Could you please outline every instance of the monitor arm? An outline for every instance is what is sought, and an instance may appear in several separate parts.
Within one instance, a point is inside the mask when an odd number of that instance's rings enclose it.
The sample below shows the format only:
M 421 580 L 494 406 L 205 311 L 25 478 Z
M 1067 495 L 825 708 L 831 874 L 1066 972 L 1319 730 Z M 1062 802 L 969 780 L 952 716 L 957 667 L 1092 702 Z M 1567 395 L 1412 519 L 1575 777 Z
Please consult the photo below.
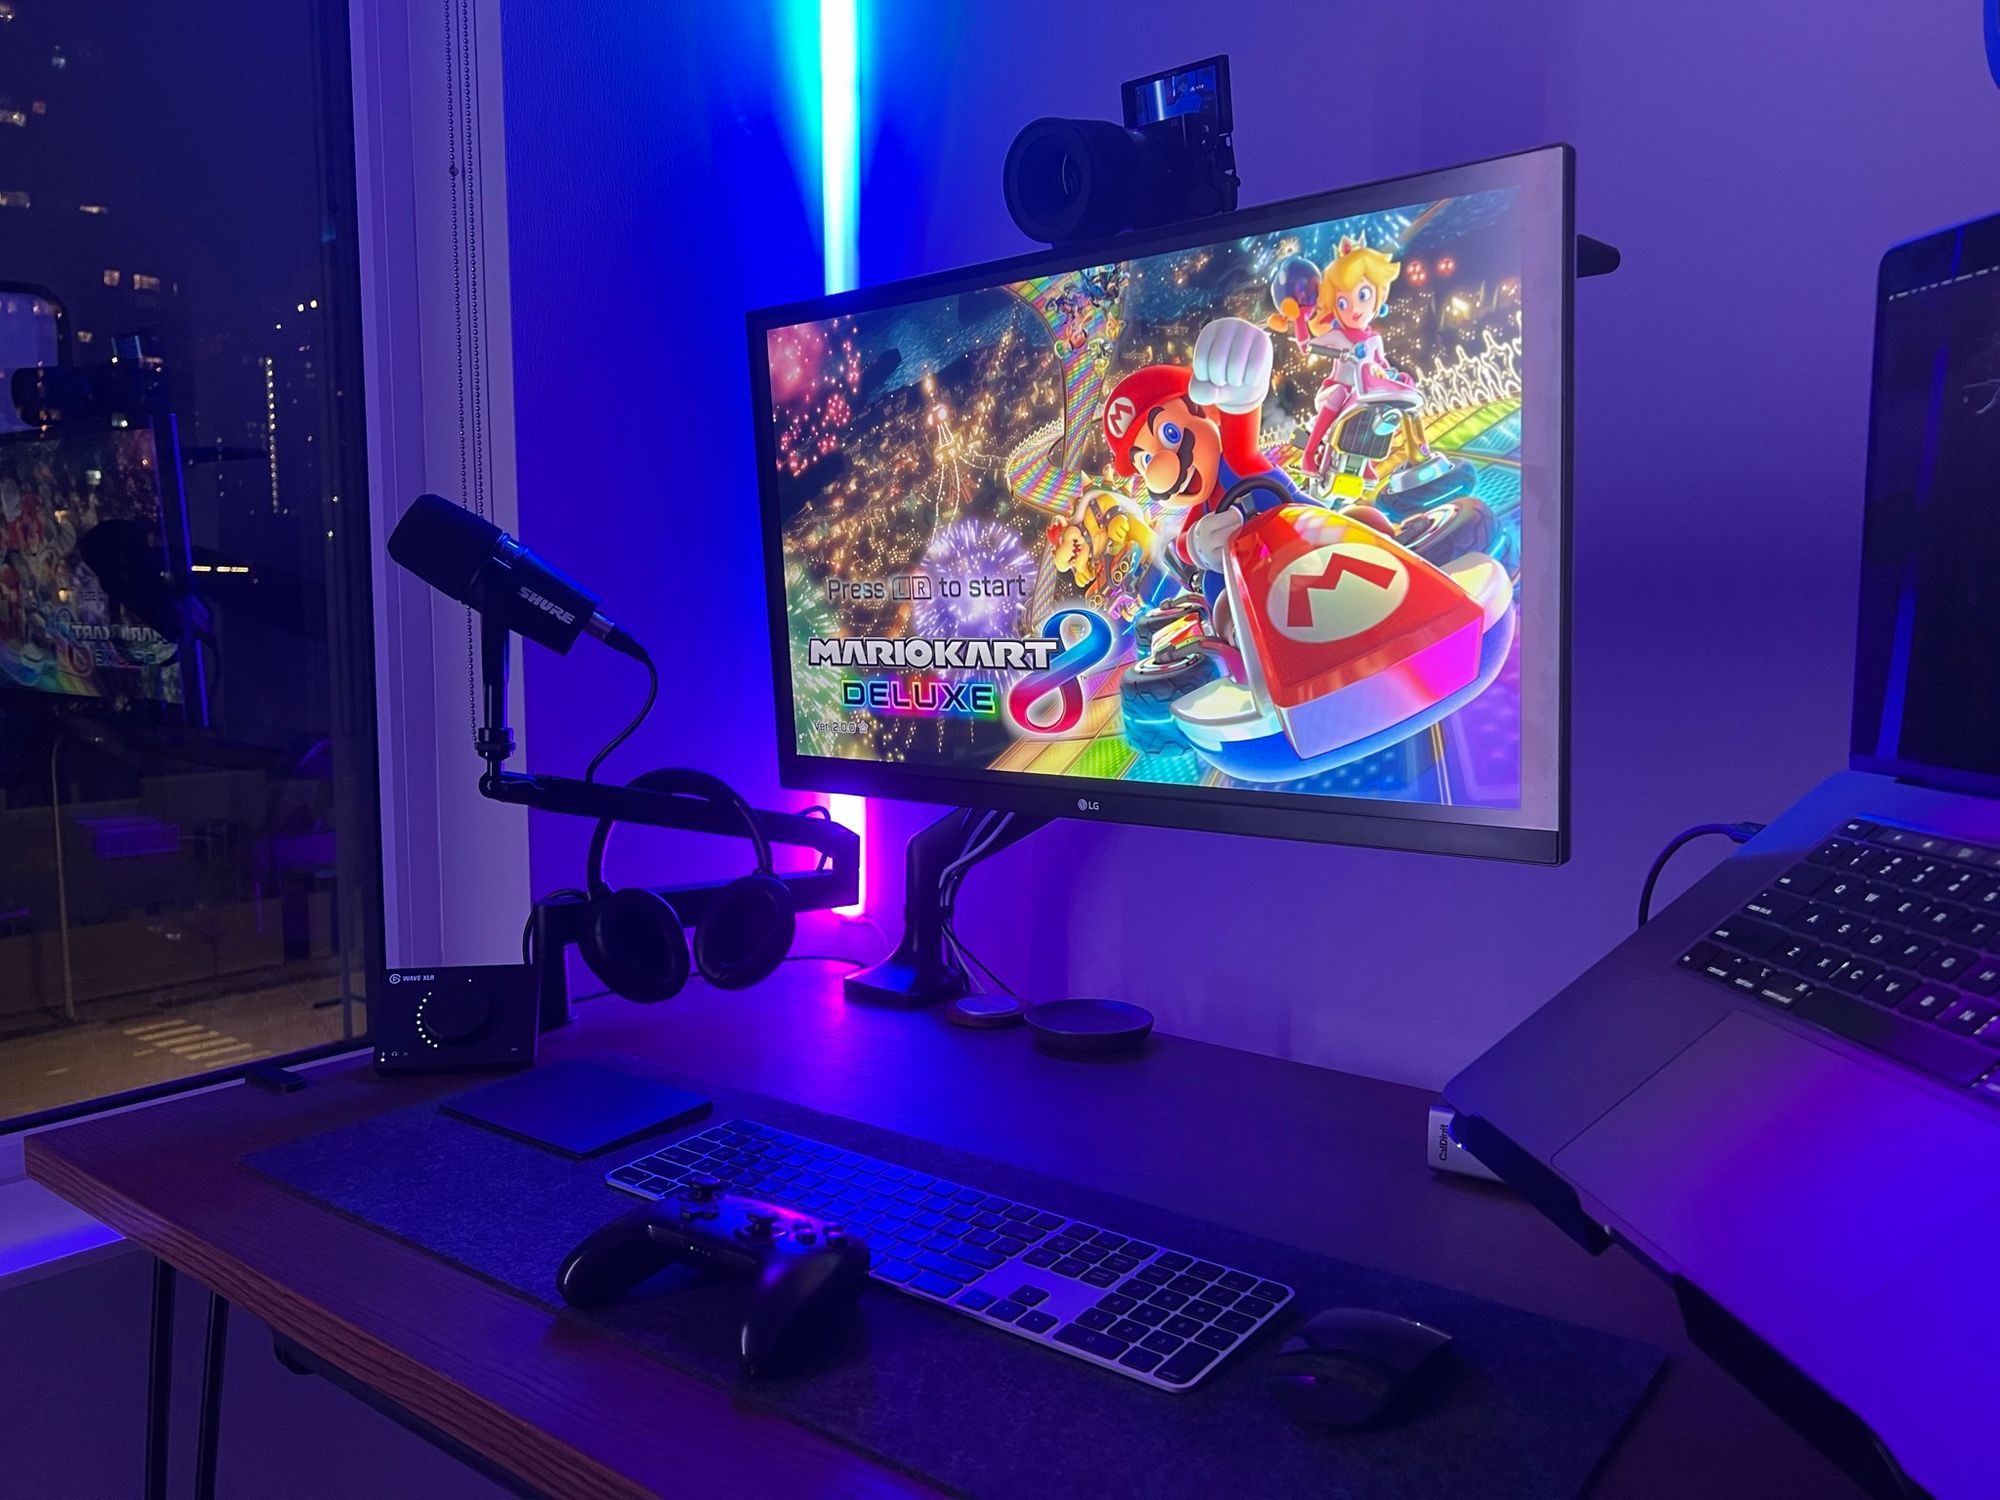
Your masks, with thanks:
M 510 640 L 506 627 L 482 615 L 482 675 L 483 721 L 474 734 L 476 747 L 487 768 L 479 780 L 480 793 L 491 800 L 532 810 L 748 839 L 748 832 L 733 809 L 672 794 L 565 777 L 504 771 L 503 766 L 515 749 L 506 706 Z M 771 844 L 813 849 L 820 857 L 812 870 L 778 873 L 800 911 L 852 905 L 859 893 L 859 835 L 829 819 L 752 807 L 751 814 Z M 542 1030 L 565 1024 L 571 1018 L 564 959 L 566 947 L 580 938 L 587 900 L 579 896 L 556 896 L 536 902 L 531 920 L 532 948 L 539 975 Z M 685 923 L 697 923 L 715 891 L 729 882 L 719 881 L 658 889 Z
M 961 998 L 972 989 L 972 980 L 952 941 L 950 919 L 956 884 L 967 870 L 1046 825 L 1046 818 L 994 813 L 982 838 L 979 834 L 981 814 L 969 809 L 953 809 L 911 837 L 906 847 L 906 890 L 903 934 L 894 951 L 876 965 L 848 976 L 843 987 L 850 1002 L 898 1007 L 912 1007 Z

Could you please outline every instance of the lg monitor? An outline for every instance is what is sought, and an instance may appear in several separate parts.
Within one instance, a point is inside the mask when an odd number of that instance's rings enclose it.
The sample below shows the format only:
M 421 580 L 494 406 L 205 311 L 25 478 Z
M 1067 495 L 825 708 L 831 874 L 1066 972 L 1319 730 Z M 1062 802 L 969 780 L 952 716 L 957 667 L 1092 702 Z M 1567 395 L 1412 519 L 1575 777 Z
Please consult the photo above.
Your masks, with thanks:
M 1565 856 L 1568 396 L 1574 251 L 1571 151 L 1553 147 L 1183 224 L 1170 230 L 883 285 L 749 315 L 781 778 L 793 788 L 1337 842 L 1557 862 Z

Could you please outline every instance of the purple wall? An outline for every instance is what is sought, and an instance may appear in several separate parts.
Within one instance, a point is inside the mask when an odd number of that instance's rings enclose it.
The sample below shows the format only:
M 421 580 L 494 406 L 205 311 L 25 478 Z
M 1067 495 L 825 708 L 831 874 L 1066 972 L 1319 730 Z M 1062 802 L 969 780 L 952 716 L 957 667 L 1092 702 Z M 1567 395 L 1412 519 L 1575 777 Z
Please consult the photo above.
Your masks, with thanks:
M 874 282 L 1023 249 L 999 199 L 999 162 L 1014 129 L 1036 113 L 1112 114 L 1122 78 L 1219 49 L 1232 54 L 1245 201 L 1261 201 L 1563 139 L 1579 149 L 1579 225 L 1625 250 L 1624 270 L 1577 292 L 1574 861 L 1554 871 L 1136 829 L 1057 825 L 975 875 L 963 903 L 965 934 L 1025 991 L 1120 994 L 1154 1007 L 1166 1029 L 1410 1082 L 1437 1084 L 1626 931 L 1639 877 L 1659 843 L 1689 821 L 1769 816 L 1843 759 L 1874 263 L 1889 241 L 2000 207 L 1999 97 L 1985 73 L 1976 5 L 1881 6 L 1848 0 L 1812 7 L 1698 0 L 1671 7 L 1554 3 L 1539 7 L 1198 5 L 1173 0 L 1093 6 L 1088 28 L 1053 0 L 1013 0 L 1002 23 L 899 0 L 872 7 L 862 277 Z M 730 773 L 753 794 L 797 802 L 774 791 L 740 311 L 816 288 L 814 180 L 800 188 L 787 165 L 765 38 L 702 39 L 630 5 L 507 11 L 507 96 L 523 533 L 601 587 L 612 610 L 656 646 L 681 642 L 703 672 L 670 673 L 662 709 L 623 768 L 681 759 Z M 573 767 L 622 719 L 639 686 L 615 658 L 580 652 L 565 663 L 534 653 L 526 671 L 534 764 Z M 577 879 L 582 832 L 545 822 L 533 834 L 538 889 Z M 896 841 L 919 814 L 878 803 L 875 913 L 897 913 Z M 635 835 L 619 854 L 623 874 L 665 878 L 670 846 Z M 1068 904 L 1067 919 L 1025 918 L 1024 893 Z

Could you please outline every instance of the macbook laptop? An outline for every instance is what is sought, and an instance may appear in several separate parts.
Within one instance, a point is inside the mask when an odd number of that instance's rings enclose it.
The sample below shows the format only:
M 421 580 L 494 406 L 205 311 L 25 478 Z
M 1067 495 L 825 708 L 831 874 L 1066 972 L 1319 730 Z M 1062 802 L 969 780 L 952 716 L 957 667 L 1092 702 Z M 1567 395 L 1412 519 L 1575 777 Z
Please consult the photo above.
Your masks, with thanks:
M 1620 1240 L 1672 1280 L 1694 1339 L 1876 1493 L 1950 1496 L 1999 1493 L 1991 1434 L 1960 1397 L 1983 1388 L 2000 1336 L 1994 1265 L 2000 1250 L 2000 215 L 1897 246 L 1882 259 L 1879 280 L 1850 768 L 1823 783 L 1448 1085 L 1462 1143 L 1593 1249 Z

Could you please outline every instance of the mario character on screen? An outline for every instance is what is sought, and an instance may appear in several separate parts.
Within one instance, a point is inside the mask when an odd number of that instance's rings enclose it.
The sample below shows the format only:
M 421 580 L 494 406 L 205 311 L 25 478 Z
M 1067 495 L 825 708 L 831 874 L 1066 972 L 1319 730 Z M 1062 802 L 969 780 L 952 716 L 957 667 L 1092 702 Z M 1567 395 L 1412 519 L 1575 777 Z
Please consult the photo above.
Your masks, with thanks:
M 1262 410 L 1271 386 L 1273 351 L 1268 333 L 1247 320 L 1225 316 L 1200 330 L 1190 366 L 1150 365 L 1131 373 L 1113 390 L 1104 407 L 1103 431 L 1117 474 L 1137 478 L 1162 509 L 1182 511 L 1177 533 L 1167 545 L 1183 566 L 1200 574 L 1202 592 L 1212 606 L 1222 597 L 1222 571 L 1230 539 L 1251 514 L 1289 499 L 1309 504 L 1259 447 Z M 1252 477 L 1263 477 L 1263 484 L 1245 485 Z

